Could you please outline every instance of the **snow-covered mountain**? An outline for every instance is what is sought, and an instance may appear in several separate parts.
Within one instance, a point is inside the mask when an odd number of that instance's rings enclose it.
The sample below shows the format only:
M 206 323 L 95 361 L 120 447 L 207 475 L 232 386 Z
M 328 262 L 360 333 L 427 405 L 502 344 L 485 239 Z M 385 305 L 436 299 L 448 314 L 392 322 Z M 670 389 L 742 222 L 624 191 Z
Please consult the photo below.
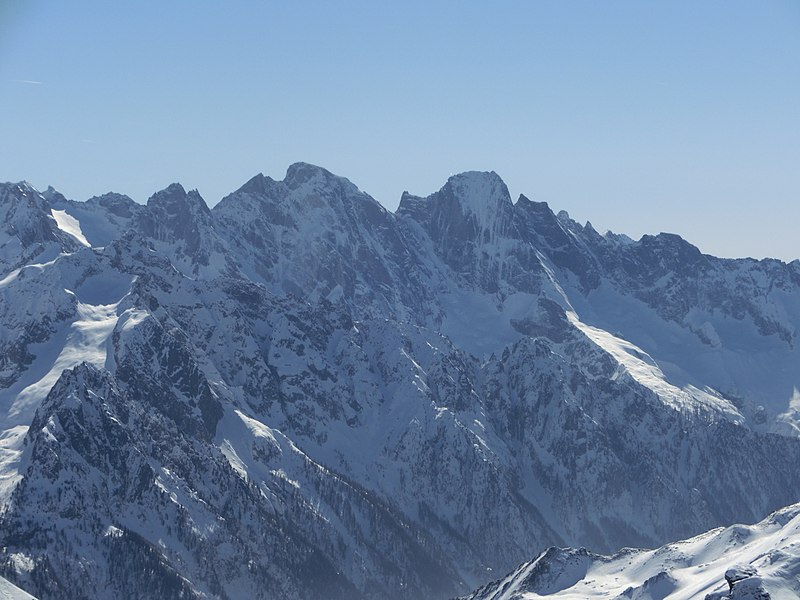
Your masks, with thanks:
M 611 556 L 598 555 L 585 549 L 561 549 L 552 547 L 544 551 L 534 560 L 523 564 L 506 577 L 485 586 L 461 600 L 534 600 L 544 598 L 586 600 L 605 597 L 620 600 L 698 600 L 793 600 L 800 597 L 800 505 L 796 504 L 778 511 L 755 525 L 735 525 L 710 531 L 688 540 L 672 543 L 653 550 L 623 549 Z
M 603 235 L 522 196 L 515 204 L 496 173 L 457 174 L 427 199 L 406 194 L 393 214 L 347 180 L 310 164 L 291 165 L 283 182 L 259 174 L 210 210 L 198 194 L 174 183 L 142 205 L 116 193 L 75 203 L 51 188 L 41 194 L 25 183 L 0 186 L 0 209 L 6 216 L 0 286 L 0 573 L 39 598 L 82 597 L 447 598 L 468 591 L 553 544 L 611 553 L 623 546 L 655 546 L 735 522 L 753 522 L 800 499 L 800 354 L 800 262 L 716 259 L 672 235 L 645 236 L 639 242 L 611 233 Z

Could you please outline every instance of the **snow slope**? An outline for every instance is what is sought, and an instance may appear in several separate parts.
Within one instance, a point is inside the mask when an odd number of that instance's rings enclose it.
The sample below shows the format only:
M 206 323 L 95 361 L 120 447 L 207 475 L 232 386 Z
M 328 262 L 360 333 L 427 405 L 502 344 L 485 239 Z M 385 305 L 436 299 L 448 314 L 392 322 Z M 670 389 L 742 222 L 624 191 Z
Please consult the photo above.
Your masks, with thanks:
M 0 577 L 0 600 L 35 600 L 35 598 L 14 585 L 4 578 Z
M 85 246 L 90 246 L 81 229 L 79 221 L 70 215 L 64 210 L 51 209 L 51 213 L 57 224 L 58 228 L 71 236 Z
M 611 556 L 602 556 L 583 550 L 550 548 L 533 561 L 522 565 L 507 577 L 486 586 L 464 598 L 470 600 L 534 600 L 539 599 L 590 600 L 595 598 L 681 600 L 709 598 L 751 600 L 770 598 L 774 600 L 792 600 L 800 597 L 800 505 L 794 505 L 778 511 L 755 525 L 737 525 L 713 530 L 688 540 L 669 544 L 655 550 L 625 549 Z
M 0 437 L 0 501 L 5 503 L 20 476 L 18 472 L 24 436 L 39 406 L 63 372 L 84 362 L 113 370 L 113 357 L 109 359 L 109 345 L 112 333 L 122 312 L 120 304 L 130 288 L 134 277 L 108 271 L 94 273 L 96 258 L 88 250 L 81 254 L 73 254 L 47 264 L 25 267 L 24 277 L 7 277 L 0 285 L 0 306 L 14 314 L 14 321 L 7 319 L 0 338 L 7 348 L 15 348 L 20 342 L 31 341 L 27 367 L 22 373 L 15 373 L 18 366 L 8 362 L 5 374 L 12 382 L 0 390 L 0 427 L 4 433 Z

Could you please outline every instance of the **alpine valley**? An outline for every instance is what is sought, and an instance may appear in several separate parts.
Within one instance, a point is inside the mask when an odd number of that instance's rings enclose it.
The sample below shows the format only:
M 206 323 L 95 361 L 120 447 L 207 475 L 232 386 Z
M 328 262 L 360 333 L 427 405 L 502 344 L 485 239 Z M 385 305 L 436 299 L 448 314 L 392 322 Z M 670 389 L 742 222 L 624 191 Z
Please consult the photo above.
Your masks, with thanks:
M 173 184 L 142 204 L 112 193 L 79 202 L 21 183 L 0 184 L 0 576 L 11 597 L 50 599 L 180 598 L 338 600 L 442 600 L 475 592 L 472 598 L 605 597 L 634 598 L 798 598 L 800 492 L 800 262 L 709 257 L 676 235 L 629 237 L 597 231 L 522 195 L 513 203 L 506 186 L 493 171 L 457 174 L 427 198 L 405 193 L 393 214 L 345 178 L 300 162 L 280 182 L 259 174 L 210 209 L 198 193 Z

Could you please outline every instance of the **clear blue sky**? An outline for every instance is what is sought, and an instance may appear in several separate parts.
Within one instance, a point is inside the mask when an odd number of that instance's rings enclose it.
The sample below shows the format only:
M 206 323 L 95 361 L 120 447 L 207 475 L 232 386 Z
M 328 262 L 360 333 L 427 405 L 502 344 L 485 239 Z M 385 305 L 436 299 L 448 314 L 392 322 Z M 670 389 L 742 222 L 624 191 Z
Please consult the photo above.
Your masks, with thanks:
M 280 180 L 290 162 L 314 162 L 348 178 L 392 210 L 404 189 L 423 195 L 437 190 L 451 173 L 473 169 L 498 171 L 512 191 L 569 211 L 574 218 L 636 237 L 647 232 L 676 231 L 708 252 L 726 256 L 800 258 L 800 0 L 701 1 L 481 2 L 346 2 L 26 1 L 0 0 L 0 180 L 27 180 L 42 188 L 50 184 L 77 200 L 114 189 L 140 201 L 174 181 L 198 189 L 211 205 L 259 171 Z

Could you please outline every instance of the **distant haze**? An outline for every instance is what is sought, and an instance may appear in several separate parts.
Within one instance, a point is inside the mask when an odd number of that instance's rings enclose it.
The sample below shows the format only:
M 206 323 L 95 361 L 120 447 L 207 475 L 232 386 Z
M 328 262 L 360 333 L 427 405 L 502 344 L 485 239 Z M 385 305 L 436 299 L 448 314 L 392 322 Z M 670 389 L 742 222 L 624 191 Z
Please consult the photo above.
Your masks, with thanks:
M 174 181 L 198 190 L 211 205 L 259 172 L 281 180 L 289 163 L 305 160 L 347 177 L 393 211 L 404 189 L 423 196 L 438 189 L 452 172 L 493 169 L 506 181 L 515 200 L 521 192 L 602 231 L 608 229 L 634 236 L 662 231 L 678 233 L 709 254 L 800 259 L 800 3 L 793 0 L 679 2 L 347 2 L 323 3 L 11 1 L 0 4 L 0 181 L 25 179 L 41 189 L 51 184 L 69 197 L 81 200 L 113 189 L 140 201 Z

